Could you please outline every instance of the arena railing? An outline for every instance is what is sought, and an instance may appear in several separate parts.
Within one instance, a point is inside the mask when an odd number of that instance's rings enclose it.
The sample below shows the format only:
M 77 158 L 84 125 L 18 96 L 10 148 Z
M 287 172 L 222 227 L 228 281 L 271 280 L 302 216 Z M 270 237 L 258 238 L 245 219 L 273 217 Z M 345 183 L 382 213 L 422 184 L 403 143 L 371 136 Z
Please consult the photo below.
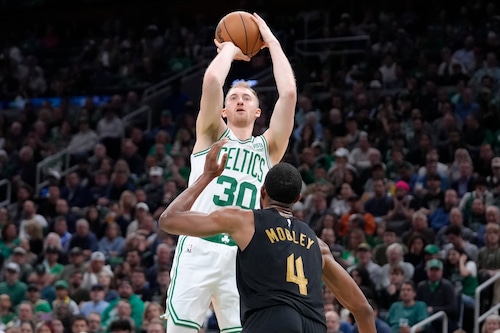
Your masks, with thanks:
M 419 322 L 412 326 L 410 330 L 410 333 L 416 333 L 419 328 L 422 328 L 427 325 L 437 320 L 442 319 L 442 333 L 448 333 L 448 318 L 445 312 L 444 311 L 440 311 Z
M 498 304 L 492 305 L 492 307 L 484 313 L 480 315 L 481 296 L 481 292 L 500 279 L 500 272 L 494 275 L 477 287 L 475 291 L 475 297 L 474 320 L 474 333 L 479 333 L 480 329 L 480 324 L 491 314 L 498 314 L 498 310 L 500 309 L 500 303 Z

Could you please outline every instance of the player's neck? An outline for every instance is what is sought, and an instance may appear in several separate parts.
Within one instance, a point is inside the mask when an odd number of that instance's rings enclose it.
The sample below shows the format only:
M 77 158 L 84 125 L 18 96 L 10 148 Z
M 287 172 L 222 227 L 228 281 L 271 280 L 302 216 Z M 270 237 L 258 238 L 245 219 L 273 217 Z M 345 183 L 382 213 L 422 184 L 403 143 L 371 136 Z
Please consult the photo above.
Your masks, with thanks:
M 289 208 L 274 204 L 271 204 L 267 207 L 276 209 L 279 213 L 281 215 L 286 218 L 291 218 L 293 215 L 291 209 Z
M 252 137 L 253 130 L 253 126 L 241 127 L 233 125 L 228 125 L 229 128 L 238 139 L 242 141 L 246 140 Z

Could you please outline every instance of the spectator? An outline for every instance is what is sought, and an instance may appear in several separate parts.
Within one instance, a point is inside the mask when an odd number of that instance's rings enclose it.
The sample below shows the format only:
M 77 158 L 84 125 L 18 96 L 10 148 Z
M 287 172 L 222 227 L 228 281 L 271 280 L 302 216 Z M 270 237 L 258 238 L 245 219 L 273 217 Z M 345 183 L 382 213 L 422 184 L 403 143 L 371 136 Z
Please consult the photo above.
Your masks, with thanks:
M 73 135 L 68 145 L 68 151 L 75 156 L 90 153 L 98 142 L 99 138 L 96 132 L 90 128 L 89 119 L 86 117 L 81 117 L 78 121 L 79 131 Z
M 80 311 L 82 315 L 86 316 L 88 318 L 90 314 L 95 313 L 102 313 L 106 309 L 109 304 L 108 302 L 104 301 L 104 286 L 98 283 L 91 286 L 90 291 L 90 300 L 85 302 L 81 303 L 80 307 Z
M 118 287 L 118 292 L 120 296 L 120 299 L 126 300 L 128 305 L 130 303 L 131 311 L 131 317 L 134 322 L 136 327 L 140 327 L 142 324 L 142 317 L 144 309 L 144 302 L 138 296 L 133 293 L 133 288 L 130 282 L 126 279 L 122 279 Z M 102 315 L 103 322 L 107 322 L 111 317 L 111 312 L 117 305 L 119 301 L 118 299 L 115 300 L 110 302 L 110 303 Z
M 106 272 L 112 277 L 113 273 L 109 265 L 105 265 L 106 260 L 105 255 L 101 252 L 97 251 L 92 253 L 90 257 L 90 261 L 87 265 L 87 270 L 84 274 L 83 278 L 82 287 L 89 289 L 93 285 L 99 282 L 99 277 L 101 273 Z
M 54 285 L 56 292 L 56 299 L 52 303 L 52 308 L 56 311 L 57 308 L 61 306 L 67 306 L 69 311 L 72 315 L 76 315 L 80 313 L 79 307 L 74 300 L 69 297 L 69 291 L 68 293 L 69 286 L 67 282 L 63 280 L 58 280 Z
M 454 225 L 449 225 L 445 233 L 449 241 L 450 242 L 443 247 L 443 251 L 447 257 L 447 253 L 451 248 L 455 247 L 463 249 L 469 258 L 474 261 L 477 260 L 479 251 L 476 245 L 469 242 L 463 239 L 462 233 L 462 229 L 458 226 Z
M 5 281 L 0 283 L 0 295 L 5 294 L 9 295 L 11 300 L 14 307 L 20 304 L 24 300 L 26 296 L 27 286 L 24 282 L 19 281 L 20 268 L 18 264 L 11 261 L 6 267 L 5 276 Z
M 45 300 L 41 298 L 40 290 L 37 284 L 30 284 L 27 288 L 26 299 L 29 303 L 30 302 L 34 310 L 35 314 L 42 313 L 50 313 L 52 312 L 52 308 L 50 304 Z
M 407 280 L 402 283 L 400 294 L 401 301 L 397 301 L 391 305 L 386 321 L 391 327 L 393 333 L 406 333 L 410 332 L 410 328 L 428 317 L 427 305 L 425 302 L 416 300 L 416 296 L 417 292 L 414 284 L 411 280 Z
M 121 232 L 119 227 L 116 222 L 112 222 L 107 224 L 106 233 L 105 237 L 101 238 L 99 242 L 98 250 L 104 254 L 108 260 L 114 258 L 120 258 L 123 254 L 125 243 L 125 239 L 121 236 Z
M 414 271 L 414 266 L 409 263 L 404 261 L 404 251 L 402 245 L 398 243 L 393 243 L 387 247 L 386 252 L 387 260 L 388 262 L 382 266 L 381 273 L 381 288 L 385 288 L 390 285 L 390 267 L 394 265 L 398 265 L 402 267 L 404 271 L 405 279 L 412 279 Z
M 402 285 L 405 280 L 404 271 L 402 267 L 398 265 L 392 265 L 389 270 L 390 278 L 389 276 L 390 284 L 384 288 L 379 288 L 378 293 L 378 299 L 380 310 L 381 315 L 383 319 L 386 319 L 389 310 L 392 304 L 396 302 L 401 300 L 400 292 Z
M 80 247 L 83 251 L 86 258 L 90 257 L 90 254 L 98 249 L 98 244 L 96 236 L 89 229 L 89 224 L 87 220 L 82 218 L 77 221 L 76 226 L 76 232 L 72 236 L 69 248 L 71 249 L 75 247 Z
M 427 306 L 428 315 L 432 315 L 440 311 L 444 311 L 447 315 L 449 320 L 449 332 L 453 332 L 457 328 L 458 310 L 458 301 L 454 287 L 449 280 L 443 278 L 443 263 L 438 259 L 431 259 L 426 263 L 427 279 L 419 283 L 417 290 L 416 300 L 423 301 Z M 440 323 L 435 322 L 431 324 L 432 329 L 439 330 Z
M 88 203 L 88 192 L 86 186 L 83 185 L 79 176 L 77 172 L 70 172 L 65 178 L 66 183 L 61 189 L 61 198 L 67 200 L 68 206 L 71 207 L 75 207 L 84 208 Z
M 152 291 L 149 287 L 146 278 L 146 272 L 144 268 L 140 267 L 137 267 L 132 270 L 131 281 L 135 294 L 139 296 L 143 302 L 150 302 L 152 298 Z
M 437 245 L 441 247 L 448 243 L 449 243 L 446 233 L 448 226 L 455 225 L 459 226 L 462 231 L 462 238 L 467 241 L 474 243 L 476 240 L 476 234 L 472 230 L 467 227 L 463 226 L 463 218 L 462 213 L 460 209 L 455 207 L 450 210 L 449 219 L 449 225 L 442 226 L 436 235 Z

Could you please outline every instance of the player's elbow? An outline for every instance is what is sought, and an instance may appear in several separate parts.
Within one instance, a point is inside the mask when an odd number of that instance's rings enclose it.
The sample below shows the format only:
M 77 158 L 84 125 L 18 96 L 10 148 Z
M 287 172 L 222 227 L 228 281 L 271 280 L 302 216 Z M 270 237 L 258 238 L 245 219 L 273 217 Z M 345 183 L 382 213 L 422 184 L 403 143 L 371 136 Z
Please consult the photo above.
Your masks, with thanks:
M 279 94 L 280 98 L 284 99 L 289 100 L 294 103 L 296 102 L 297 98 L 297 88 L 295 84 L 292 84 L 288 85 L 279 92 Z
M 372 307 L 366 299 L 365 297 L 358 302 L 357 301 L 355 305 L 350 311 L 356 319 L 362 318 L 365 319 L 375 320 L 374 317 L 374 311 Z
M 225 83 L 220 81 L 220 75 L 213 69 L 208 68 L 206 72 L 205 72 L 203 80 L 203 90 L 209 89 L 213 89 L 215 87 L 221 87 Z
M 162 230 L 168 233 L 175 234 L 175 219 L 173 215 L 176 215 L 172 212 L 167 211 L 169 210 L 165 210 L 161 215 L 159 219 L 159 225 Z

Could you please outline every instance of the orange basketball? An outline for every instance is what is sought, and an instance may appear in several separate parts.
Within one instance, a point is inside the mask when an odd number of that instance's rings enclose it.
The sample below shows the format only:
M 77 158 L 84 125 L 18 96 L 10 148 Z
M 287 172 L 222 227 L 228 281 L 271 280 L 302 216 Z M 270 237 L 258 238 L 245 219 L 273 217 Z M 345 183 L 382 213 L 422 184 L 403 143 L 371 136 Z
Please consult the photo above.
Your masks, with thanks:
M 262 46 L 263 42 L 258 26 L 251 18 L 251 14 L 244 11 L 235 11 L 224 16 L 218 24 L 215 33 L 215 37 L 217 41 L 222 42 L 230 41 L 240 48 L 243 53 L 248 56 L 251 57 L 258 53 Z

